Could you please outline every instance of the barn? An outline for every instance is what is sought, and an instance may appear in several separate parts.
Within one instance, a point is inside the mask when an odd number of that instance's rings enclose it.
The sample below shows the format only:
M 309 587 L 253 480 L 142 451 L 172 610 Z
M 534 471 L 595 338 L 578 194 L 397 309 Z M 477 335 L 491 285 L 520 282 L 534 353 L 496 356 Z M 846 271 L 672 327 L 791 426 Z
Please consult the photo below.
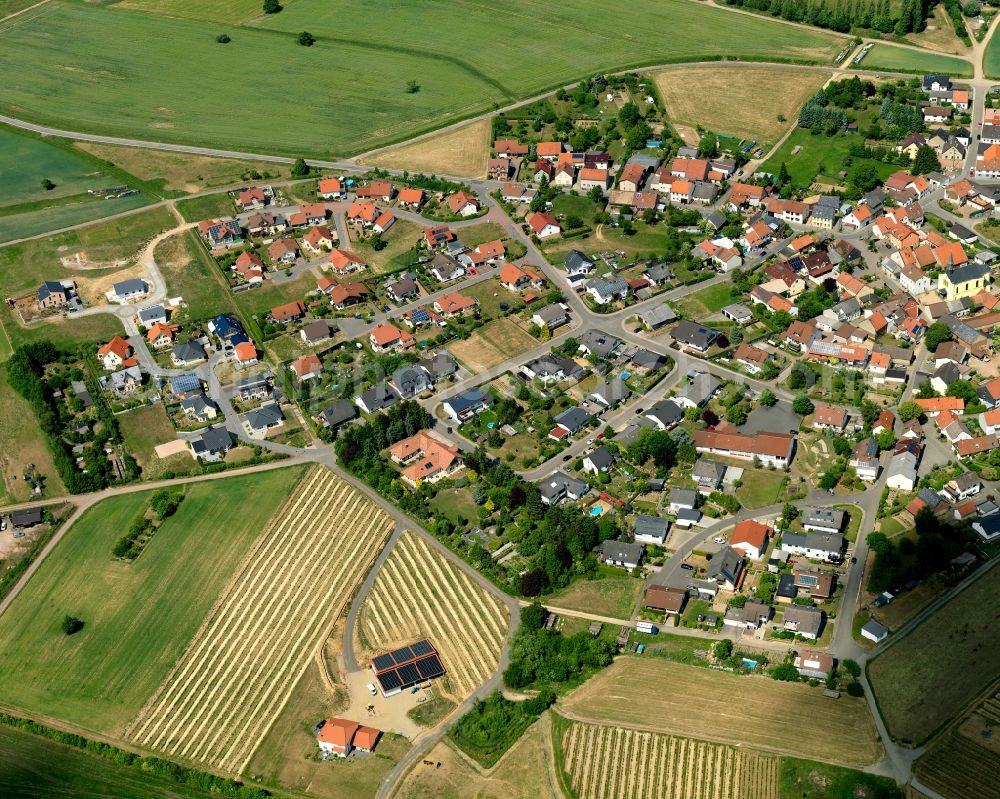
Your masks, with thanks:
M 420 640 L 415 643 L 372 658 L 371 666 L 381 691 L 385 697 L 390 697 L 418 683 L 441 676 L 445 673 L 440 657 L 434 647 L 426 640 Z

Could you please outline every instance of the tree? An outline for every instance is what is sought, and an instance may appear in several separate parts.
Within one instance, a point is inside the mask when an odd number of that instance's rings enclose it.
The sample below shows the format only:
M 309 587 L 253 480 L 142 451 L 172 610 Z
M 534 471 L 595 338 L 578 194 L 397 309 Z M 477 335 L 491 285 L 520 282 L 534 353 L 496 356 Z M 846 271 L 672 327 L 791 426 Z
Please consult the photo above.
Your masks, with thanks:
M 778 183 L 783 186 L 791 181 L 791 177 L 786 164 L 783 160 L 780 166 L 778 177 Z
M 852 171 L 850 179 L 850 183 L 859 193 L 865 193 L 870 191 L 875 188 L 879 181 L 879 176 L 875 163 L 868 161 L 864 161 L 857 164 Z
M 771 407 L 775 405 L 777 401 L 775 394 L 769 389 L 764 389 L 761 394 L 759 400 L 760 404 L 766 407 Z
M 938 322 L 931 324 L 927 329 L 924 336 L 924 342 L 929 352 L 935 352 L 938 346 L 942 343 L 951 339 L 951 332 L 949 327 L 943 322 Z
M 604 205 L 604 194 L 600 186 L 594 186 L 588 193 L 588 197 L 595 205 L 600 206 Z
M 283 8 L 278 0 L 264 0 L 263 5 L 263 10 L 265 14 L 274 14 L 280 12 Z
M 870 428 L 875 424 L 880 414 L 878 406 L 873 402 L 866 399 L 859 404 L 859 409 L 862 420 L 865 426 Z
M 940 164 L 936 153 L 933 148 L 928 145 L 922 145 L 918 150 L 910 170 L 912 175 L 925 175 L 940 169 Z
M 875 438 L 880 450 L 890 450 L 896 445 L 896 437 L 892 429 L 885 429 L 876 436 Z
M 922 408 L 916 403 L 912 401 L 907 401 L 900 405 L 897 410 L 897 414 L 902 422 L 907 422 L 920 417 L 922 413 Z
M 50 191 L 56 187 L 56 184 L 48 178 L 46 178 L 41 181 L 41 187 L 46 191 Z
M 310 172 L 310 167 L 302 157 L 296 159 L 290 171 L 291 177 L 306 177 Z
M 946 392 L 946 396 L 964 399 L 967 404 L 973 402 L 977 399 L 977 394 L 975 386 L 969 380 L 956 380 L 949 385 Z
M 805 388 L 807 383 L 805 371 L 803 368 L 797 367 L 793 367 L 788 376 L 787 383 L 788 387 L 792 390 L 799 390 Z
M 861 673 L 861 667 L 854 659 L 844 659 L 841 664 L 841 665 L 848 674 L 855 678 L 859 677 Z
M 710 409 L 707 408 L 701 412 L 701 420 L 709 427 L 715 427 L 719 422 L 719 417 Z
M 746 411 L 741 405 L 737 404 L 730 407 L 726 413 L 726 420 L 732 424 L 740 426 L 746 423 L 747 419 L 747 415 Z
M 852 448 L 850 442 L 846 439 L 842 437 L 835 437 L 832 442 L 833 448 L 836 454 L 840 456 L 845 457 L 852 452 Z
M 718 152 L 718 140 L 714 133 L 706 133 L 700 139 L 698 147 L 698 153 L 699 157 L 714 157 Z
M 415 80 L 409 80 L 406 85 L 406 93 L 414 94 L 420 91 L 420 87 L 419 83 Z
M 638 124 L 642 119 L 640 110 L 634 102 L 628 102 L 620 110 L 618 116 L 620 122 L 626 131 Z
M 814 409 L 814 405 L 805 394 L 799 394 L 794 399 L 792 403 L 792 408 L 795 413 L 804 416 L 812 413 Z
M 68 636 L 71 636 L 83 629 L 84 623 L 81 619 L 69 615 L 65 615 L 61 623 L 61 628 L 64 634 Z
M 316 41 L 314 36 L 309 31 L 302 31 L 297 38 L 297 43 L 302 46 L 311 47 Z
M 732 655 L 733 649 L 733 644 L 731 640 L 727 639 L 723 639 L 716 642 L 713 648 L 712 654 L 717 662 L 722 662 L 729 659 Z

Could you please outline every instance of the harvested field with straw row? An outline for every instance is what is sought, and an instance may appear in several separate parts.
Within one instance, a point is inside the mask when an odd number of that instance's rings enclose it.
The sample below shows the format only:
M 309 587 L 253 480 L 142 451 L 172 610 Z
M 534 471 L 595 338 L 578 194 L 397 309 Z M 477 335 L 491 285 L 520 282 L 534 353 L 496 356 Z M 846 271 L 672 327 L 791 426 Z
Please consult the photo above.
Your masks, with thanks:
M 352 487 L 322 467 L 314 467 L 276 514 L 182 657 L 130 729 L 128 737 L 145 747 L 232 773 L 241 771 L 280 710 L 313 654 L 393 527 L 392 519 Z
M 628 799 L 651 796 L 667 799 L 778 799 L 778 758 L 772 755 L 724 745 L 654 733 L 593 724 L 573 723 L 563 735 L 564 766 L 579 799 Z
M 362 609 L 359 620 L 359 635 L 365 649 L 374 654 L 425 636 L 440 653 L 453 692 L 462 697 L 469 695 L 487 679 L 497 666 L 509 624 L 508 614 L 502 602 L 445 559 L 418 535 L 408 532 L 401 537 L 381 569 Z

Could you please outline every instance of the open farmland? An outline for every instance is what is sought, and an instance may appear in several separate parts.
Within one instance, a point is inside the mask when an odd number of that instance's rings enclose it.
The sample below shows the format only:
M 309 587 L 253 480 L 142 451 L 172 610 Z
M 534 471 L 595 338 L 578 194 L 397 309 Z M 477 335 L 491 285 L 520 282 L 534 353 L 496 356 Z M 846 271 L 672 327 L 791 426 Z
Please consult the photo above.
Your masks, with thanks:
M 867 674 L 880 710 L 890 734 L 900 741 L 918 744 L 925 740 L 983 691 L 997 677 L 995 635 L 1000 616 L 1000 566 L 995 566 L 905 636 L 867 664 Z M 936 699 L 932 702 L 927 702 L 928 695 Z
M 507 611 L 502 602 L 478 585 L 467 575 L 449 562 L 418 535 L 408 532 L 401 537 L 381 569 L 361 611 L 359 632 L 363 645 L 372 654 L 425 637 L 440 651 L 453 693 L 463 698 L 480 686 L 496 669 L 509 624 Z
M 971 63 L 967 60 L 937 53 L 893 46 L 888 44 L 879 43 L 872 48 L 857 68 L 862 69 L 882 69 L 918 73 L 941 72 L 960 77 L 971 77 L 973 72 Z M 987 75 L 997 74 L 998 70 L 991 71 L 991 51 L 988 47 L 984 59 L 984 65 Z
M 491 126 L 489 120 L 481 120 L 424 139 L 379 152 L 363 159 L 363 163 L 385 168 L 409 169 L 411 173 L 445 174 L 471 178 L 481 178 L 486 173 L 486 164 L 491 144 L 489 140 Z
M 303 473 L 302 468 L 283 468 L 185 485 L 184 500 L 132 562 L 114 559 L 112 549 L 135 515 L 146 509 L 151 490 L 113 496 L 93 506 L 68 530 L 0 619 L 0 673 L 30 675 L 30 679 L 0 679 L 0 702 L 30 714 L 45 715 L 118 738 L 170 672 L 258 536 L 263 522 L 286 498 Z M 70 639 L 58 627 L 67 613 L 84 620 L 85 628 Z
M 688 737 L 701 737 L 845 765 L 862 766 L 878 761 L 883 750 L 876 740 L 875 728 L 864 700 L 843 696 L 837 702 L 823 697 L 820 691 L 799 683 L 784 683 L 761 677 L 748 677 L 665 661 L 655 657 L 621 658 L 569 695 L 561 705 L 567 715 L 579 720 L 612 724 Z M 799 719 L 810 718 L 810 724 L 804 728 Z M 649 691 L 649 685 L 661 686 L 663 690 Z M 731 701 L 738 694 L 740 702 Z
M 683 0 L 645 0 L 616 9 L 613 25 L 580 24 L 607 12 L 597 0 L 572 0 L 538 15 L 536 5 L 520 0 L 504 8 L 504 47 L 468 46 L 496 37 L 496 10 L 471 0 L 441 0 L 383 5 L 373 26 L 370 6 L 356 0 L 332 4 L 318 0 L 294 0 L 280 14 L 261 15 L 258 0 L 216 0 L 203 11 L 186 2 L 134 0 L 146 10 L 165 10 L 165 14 L 143 13 L 121 5 L 85 5 L 54 0 L 0 24 L 0 68 L 7 78 L 0 88 L 0 103 L 8 113 L 65 128 L 123 136 L 290 155 L 332 156 L 380 147 L 600 71 L 712 57 L 777 58 L 827 64 L 842 47 L 844 38 Z M 286 82 L 291 73 L 298 87 L 322 87 L 315 102 L 303 102 L 301 93 Z M 190 102 L 212 85 L 226 85 L 226 91 L 212 92 L 209 106 Z M 294 38 L 305 29 L 317 36 L 314 47 L 298 47 Z M 215 42 L 222 19 L 233 41 L 224 47 Z M 254 80 L 242 80 L 248 58 L 254 61 Z M 406 92 L 411 78 L 419 84 L 419 92 Z M 115 42 L 114 58 L 107 58 L 108 42 Z M 652 33 L 670 29 L 666 39 Z M 190 18 L 205 15 L 213 22 Z
M 1000 785 L 996 778 L 1000 771 L 1000 752 L 988 749 L 979 742 L 971 739 L 953 729 L 915 763 L 915 772 L 921 783 L 937 792 L 946 799 L 1000 799 Z
M 278 714 L 309 661 L 392 528 L 392 520 L 355 489 L 322 467 L 314 467 L 270 522 L 180 660 L 128 731 L 128 737 L 145 747 L 230 772 L 240 772 Z
M 701 66 L 670 68 L 653 75 L 672 121 L 754 140 L 763 143 L 773 143 L 794 123 L 801 105 L 821 87 L 830 74 L 812 70 L 798 70 L 780 67 L 738 65 L 729 67 Z M 726 109 L 720 116 L 719 109 Z M 778 121 L 781 115 L 786 121 Z
M 638 799 L 651 796 L 675 799 L 745 799 L 778 799 L 778 758 L 773 755 L 735 747 L 667 735 L 596 724 L 572 723 L 566 725 L 558 745 L 562 748 L 562 764 L 578 799 Z

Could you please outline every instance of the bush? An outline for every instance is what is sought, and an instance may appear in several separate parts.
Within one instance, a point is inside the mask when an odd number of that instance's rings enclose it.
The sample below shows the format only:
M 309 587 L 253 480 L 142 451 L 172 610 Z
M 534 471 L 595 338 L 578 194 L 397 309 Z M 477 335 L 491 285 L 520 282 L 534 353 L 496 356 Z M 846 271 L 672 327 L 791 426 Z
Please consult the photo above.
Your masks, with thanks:
M 297 38 L 297 43 L 302 46 L 311 47 L 316 41 L 314 36 L 309 31 L 302 31 Z
M 851 676 L 857 679 L 861 673 L 861 667 L 854 659 L 846 659 L 841 662 L 842 668 Z
M 263 12 L 266 14 L 274 14 L 280 12 L 283 8 L 280 4 L 279 0 L 264 0 L 263 5 Z
M 855 680 L 848 684 L 846 690 L 849 695 L 853 697 L 864 697 L 864 690 L 862 684 Z
M 81 619 L 69 615 L 65 615 L 61 623 L 61 628 L 64 634 L 68 636 L 71 636 L 83 629 L 84 623 Z
M 216 37 L 216 43 L 227 44 L 231 42 L 231 38 L 228 34 L 224 33 Z

